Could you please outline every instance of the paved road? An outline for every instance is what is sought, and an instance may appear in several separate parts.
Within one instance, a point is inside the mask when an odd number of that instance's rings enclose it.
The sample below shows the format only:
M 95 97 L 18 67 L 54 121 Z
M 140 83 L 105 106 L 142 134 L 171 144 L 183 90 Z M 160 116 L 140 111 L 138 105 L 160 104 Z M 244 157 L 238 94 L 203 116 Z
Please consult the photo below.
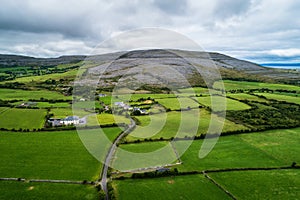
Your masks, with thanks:
M 106 195 L 106 199 L 108 200 L 109 199 L 108 195 L 107 186 L 107 174 L 109 166 L 110 163 L 113 156 L 115 152 L 117 147 L 117 143 L 125 136 L 129 134 L 135 127 L 136 125 L 134 120 L 132 119 L 130 119 L 130 123 L 128 128 L 121 134 L 120 134 L 111 146 L 106 156 L 105 163 L 104 163 L 101 176 L 102 178 L 100 182 L 101 186 L 102 186 L 102 190 L 104 191 Z

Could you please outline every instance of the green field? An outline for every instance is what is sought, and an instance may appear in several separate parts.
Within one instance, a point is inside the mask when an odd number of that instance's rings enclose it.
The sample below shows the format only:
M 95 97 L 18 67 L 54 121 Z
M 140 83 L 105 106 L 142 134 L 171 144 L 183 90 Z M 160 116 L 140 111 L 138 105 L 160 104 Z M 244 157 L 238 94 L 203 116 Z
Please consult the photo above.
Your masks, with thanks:
M 8 82 L 15 82 L 24 83 L 39 82 L 43 82 L 47 80 L 52 80 L 69 79 L 74 79 L 76 76 L 78 72 L 78 69 L 74 69 L 76 70 L 70 70 L 66 72 L 62 73 L 56 73 L 43 75 L 37 76 L 32 76 L 17 78 L 11 81 L 5 81 Z
M 252 108 L 246 104 L 242 103 L 238 101 L 223 97 L 219 96 L 211 96 L 213 97 L 208 96 L 206 97 L 195 97 L 196 100 L 201 104 L 208 107 L 211 107 L 211 98 L 213 98 L 213 102 L 215 102 L 214 111 L 222 111 L 223 109 L 223 105 L 225 105 L 226 110 L 244 110 Z
M 102 125 L 104 125 L 116 123 L 124 123 L 129 124 L 130 122 L 130 120 L 124 116 L 119 115 L 115 115 L 106 113 L 101 113 L 103 114 L 100 114 L 88 116 L 87 120 L 87 124 L 91 126 Z
M 276 100 L 280 101 L 284 101 L 293 103 L 300 104 L 300 97 L 293 96 L 289 95 L 276 94 L 270 93 L 255 93 L 258 95 L 264 96 L 268 99 Z
M 181 151 L 185 145 L 186 147 L 185 141 L 179 141 L 175 142 L 178 153 L 184 153 L 182 157 L 183 164 L 177 167 L 183 171 L 230 168 L 249 167 L 263 167 L 286 166 L 291 165 L 292 162 L 300 162 L 300 157 L 298 156 L 300 153 L 299 138 L 300 128 L 295 129 L 291 129 L 271 131 L 253 133 L 251 134 L 236 135 L 223 137 L 220 138 L 212 151 L 204 159 L 199 159 L 198 154 L 203 141 L 199 140 L 194 141 L 186 152 Z
M 192 87 L 194 88 L 189 88 L 179 89 L 178 92 L 181 93 L 180 95 L 186 94 L 191 95 L 198 95 L 203 94 L 201 95 L 209 94 L 209 90 L 207 88 L 199 87 Z
M 249 94 L 245 93 L 236 93 L 230 94 L 232 93 L 227 93 L 226 96 L 231 97 L 235 99 L 242 100 L 254 101 L 261 102 L 267 102 L 269 101 L 263 98 L 260 98 L 254 95 Z
M 111 101 L 112 97 L 110 96 L 104 96 L 106 97 L 101 97 L 100 96 L 99 101 L 101 101 L 106 105 L 111 105 Z
M 300 156 L 299 158 L 300 150 L 300 146 L 297 144 L 300 144 L 300 128 L 296 128 L 292 129 L 273 130 L 251 134 L 240 135 L 239 137 L 244 141 L 254 147 L 259 149 L 263 152 L 277 159 L 278 160 L 283 161 L 287 165 L 288 165 L 295 161 L 295 162 L 300 163 Z
M 209 175 L 226 189 L 230 191 L 238 199 L 298 199 L 300 195 L 300 180 L 299 178 L 300 174 L 300 170 L 292 170 L 283 170 L 261 171 L 252 171 L 234 172 L 212 173 Z
M 113 162 L 113 168 L 123 170 L 131 170 L 141 168 L 157 166 L 161 166 L 178 162 L 178 161 L 170 143 L 168 142 L 152 142 L 150 143 L 144 143 L 134 144 L 120 145 L 116 153 L 115 158 Z M 155 154 L 156 156 L 148 155 L 152 152 L 156 152 Z M 127 161 L 130 160 L 130 162 Z
M 158 99 L 156 100 L 157 102 L 165 107 L 170 109 L 173 110 L 187 109 L 188 107 L 191 108 L 198 108 L 199 104 L 197 103 L 193 100 L 189 98 L 167 98 L 165 99 Z
M 136 101 L 142 98 L 147 99 L 147 98 L 151 98 L 156 100 L 159 99 L 172 98 L 176 97 L 175 95 L 171 93 L 172 94 L 156 94 L 150 93 L 152 94 L 129 94 L 119 95 L 118 98 L 119 99 L 113 98 L 115 101 L 124 101 L 129 100 Z
M 85 109 L 89 109 L 102 108 L 102 107 L 98 101 L 83 101 L 79 102 L 75 102 L 72 106 L 74 107 L 72 108 Z
M 75 115 L 81 117 L 83 117 L 87 115 L 92 114 L 92 113 L 85 111 L 82 109 L 76 109 L 72 110 L 72 108 L 54 108 L 50 110 L 50 113 L 53 113 L 55 118 L 64 118 L 68 116 L 72 116 Z
M 30 100 L 28 99 L 36 100 L 40 100 L 41 98 L 48 99 L 56 100 L 57 99 L 65 99 L 72 100 L 72 97 L 70 96 L 64 96 L 64 95 L 57 92 L 44 90 L 37 90 L 33 91 L 27 90 L 9 89 L 5 89 L 1 88 L 0 91 L 0 99 L 3 100 Z
M 213 122 L 218 124 L 222 122 L 221 118 L 216 115 L 212 114 L 202 108 L 201 110 L 193 110 L 181 112 L 169 112 L 165 113 L 146 116 L 139 116 L 135 117 L 142 123 L 138 127 L 125 138 L 129 141 L 140 139 L 147 138 L 157 139 L 161 137 L 166 138 L 176 137 L 181 137 L 197 135 L 206 134 L 212 117 Z M 228 120 L 225 120 L 223 131 L 224 132 L 236 130 L 243 130 L 248 129 L 242 125 L 237 124 Z M 196 119 L 200 119 L 197 125 L 198 120 Z M 181 124 L 181 128 L 179 132 L 179 130 Z
M 300 87 L 298 86 L 282 84 L 265 83 L 259 82 L 254 82 L 242 81 L 238 81 L 224 80 L 223 82 L 226 90 L 233 90 L 244 89 L 242 90 L 249 89 L 260 89 L 265 88 L 273 90 L 279 89 L 284 90 L 291 90 L 300 91 Z M 214 84 L 214 88 L 219 89 L 221 86 L 220 82 L 215 82 Z
M 46 110 L 42 109 L 20 109 L 13 108 L 3 111 L 5 112 L 0 113 L 0 128 L 12 129 L 16 129 L 16 130 L 21 128 L 24 129 L 31 129 L 29 130 L 35 129 L 42 128 L 44 124 L 45 120 Z
M 6 181 L 0 181 L 0 199 L 11 200 L 17 199 L 28 200 L 36 199 L 51 200 L 55 199 L 78 200 L 85 200 L 98 199 L 98 195 L 96 190 L 93 186 L 79 185 L 66 184 L 56 183 L 34 183 L 30 182 L 30 183 Z
M 62 102 L 57 103 L 43 102 L 37 102 L 37 107 L 42 108 L 53 108 L 51 107 L 56 108 L 66 108 L 71 107 L 71 104 L 70 103 Z
M 146 200 L 171 199 L 169 200 L 178 199 L 230 199 L 225 193 L 208 180 L 202 175 L 191 175 L 187 176 L 180 176 L 160 178 L 150 179 L 140 179 L 117 181 L 113 181 L 113 186 L 114 186 L 117 198 L 121 200 L 144 199 Z
M 2 113 L 12 108 L 8 107 L 0 107 L 0 116 L 1 114 Z
M 99 176 L 100 172 L 102 168 L 102 164 L 93 157 L 86 149 L 83 145 L 76 131 L 58 131 L 56 132 L 24 133 L 0 132 L 0 152 L 1 150 L 0 158 L 1 162 L 0 167 L 0 177 L 16 177 L 40 179 L 76 180 L 96 180 Z M 93 130 L 84 130 L 84 134 L 91 140 L 90 146 L 102 140 L 101 138 L 105 137 L 100 131 L 91 129 Z M 120 128 L 105 128 L 104 131 L 105 135 L 112 140 L 120 133 Z M 104 158 L 109 147 L 109 143 L 108 145 L 99 147 L 97 156 Z

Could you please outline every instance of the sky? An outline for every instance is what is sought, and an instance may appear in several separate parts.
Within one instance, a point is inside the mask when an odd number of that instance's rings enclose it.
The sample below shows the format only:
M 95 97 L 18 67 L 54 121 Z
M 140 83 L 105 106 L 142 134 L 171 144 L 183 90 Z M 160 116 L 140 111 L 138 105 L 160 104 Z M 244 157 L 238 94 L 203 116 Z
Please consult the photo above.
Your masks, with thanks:
M 260 63 L 273 62 L 300 62 L 300 19 L 299 15 L 300 9 L 300 0 L 294 0 L 139 0 L 63 0 L 0 0 L 0 54 L 18 54 L 37 57 L 55 57 L 63 55 L 88 54 L 100 43 L 121 33 L 135 29 L 151 27 L 166 29 L 180 33 L 194 41 L 206 51 L 213 51 L 227 54 L 235 57 Z

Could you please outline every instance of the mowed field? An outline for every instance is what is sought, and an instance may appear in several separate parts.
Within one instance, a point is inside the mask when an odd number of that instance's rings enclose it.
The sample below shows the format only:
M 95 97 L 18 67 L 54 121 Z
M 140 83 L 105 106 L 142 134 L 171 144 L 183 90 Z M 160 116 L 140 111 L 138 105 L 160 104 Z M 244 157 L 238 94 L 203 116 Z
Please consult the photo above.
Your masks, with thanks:
M 199 106 L 199 104 L 192 99 L 190 98 L 166 98 L 162 99 L 157 99 L 156 101 L 160 104 L 167 108 L 171 109 L 172 110 L 177 110 L 191 108 L 198 108 Z
M 249 200 L 256 199 L 298 199 L 300 195 L 300 170 L 292 169 L 288 170 L 282 170 L 260 171 L 251 171 L 233 172 L 211 173 L 210 176 L 239 199 L 245 199 Z
M 284 101 L 293 103 L 300 104 L 300 97 L 296 96 L 286 95 L 281 94 L 265 93 L 255 93 L 258 95 L 264 96 L 268 99 L 276 100 L 280 101 Z
M 45 90 L 37 90 L 33 91 L 27 90 L 9 89 L 5 89 L 1 88 L 0 91 L 0 99 L 3 100 L 21 100 L 25 101 L 30 99 L 35 100 L 39 100 L 42 98 L 46 99 L 50 99 L 54 100 L 59 99 L 72 100 L 72 97 L 70 96 L 64 96 L 64 95 L 57 92 Z
M 113 161 L 113 168 L 120 171 L 125 170 L 133 170 L 141 168 L 152 167 L 157 166 L 161 166 L 169 164 L 173 164 L 178 162 L 176 155 L 170 143 L 168 142 L 149 142 L 147 143 L 120 145 L 115 155 L 115 159 Z M 130 160 L 130 162 L 127 161 Z
M 43 82 L 47 80 L 55 80 L 57 81 L 61 79 L 73 79 L 76 77 L 77 73 L 82 73 L 77 69 L 73 70 L 70 70 L 66 72 L 62 73 L 56 73 L 43 75 L 37 76 L 33 76 L 17 78 L 11 81 L 5 81 L 8 82 L 17 82 L 22 83 L 39 82 Z
M 74 200 L 74 199 L 79 200 L 97 199 L 98 195 L 96 190 L 93 186 L 79 185 L 70 184 L 52 183 L 34 183 L 30 182 L 30 183 L 6 181 L 0 181 L 0 199 L 7 200 L 20 199 L 24 200 L 25 199 L 36 199 L 51 200 L 55 199 Z
M 201 95 L 209 94 L 209 90 L 207 88 L 199 87 L 192 87 L 194 88 L 189 88 L 179 89 L 178 92 L 182 94 L 179 94 L 180 96 L 185 94 L 186 95 L 194 95 L 192 96 L 203 94 Z
M 205 106 L 209 107 L 215 111 L 234 110 L 244 110 L 252 108 L 248 105 L 244 103 L 234 100 L 220 96 L 208 96 L 206 97 L 194 97 L 199 103 Z M 212 103 L 210 102 L 214 102 L 214 107 L 212 107 Z
M 91 126 L 104 125 L 112 124 L 117 123 L 124 123 L 129 124 L 130 122 L 129 118 L 126 118 L 125 116 L 109 114 L 107 113 L 100 113 L 102 114 L 92 115 L 88 116 L 87 121 L 87 125 Z
M 223 132 L 237 130 L 246 130 L 247 128 L 242 125 L 233 122 L 228 120 L 224 120 L 216 115 L 211 114 L 207 111 L 203 109 L 197 110 L 184 111 L 182 112 L 170 112 L 152 115 L 146 116 L 139 116 L 135 117 L 142 123 L 137 126 L 138 127 L 125 138 L 129 141 L 146 138 L 150 138 L 154 139 L 163 138 L 169 139 L 172 137 L 178 137 L 193 136 L 197 135 L 206 134 L 208 129 L 211 122 L 215 124 L 217 127 L 222 125 L 223 120 L 224 122 Z
M 99 176 L 102 166 L 100 162 L 90 154 L 82 143 L 76 131 L 53 131 L 55 132 L 23 133 L 0 132 L 0 161 L 0 177 L 20 177 L 28 179 L 46 179 L 69 180 L 96 180 Z M 95 150 L 95 154 L 99 159 L 103 159 L 105 156 L 110 144 L 100 146 L 98 141 L 103 141 L 105 136 L 112 140 L 122 131 L 118 128 L 104 128 L 104 135 L 96 129 L 97 130 L 83 130 L 88 145 Z M 96 143 L 101 147 L 97 148 Z
M 296 129 L 277 130 L 229 136 L 224 137 L 220 137 L 213 150 L 203 159 L 199 159 L 199 154 L 200 148 L 203 143 L 203 140 L 195 140 L 188 149 L 187 151 L 183 151 L 187 141 L 178 141 L 174 143 L 179 154 L 183 154 L 181 158 L 184 163 L 178 167 L 179 170 L 186 171 L 212 169 L 237 168 L 254 167 L 265 167 L 286 166 L 290 166 L 294 162 L 300 163 L 300 146 L 298 145 L 300 142 L 300 128 L 294 128 Z
M 273 90 L 279 89 L 284 90 L 291 90 L 300 91 L 300 87 L 298 86 L 282 84 L 277 84 L 267 83 L 257 82 L 239 81 L 224 80 L 223 82 L 226 90 L 233 90 L 244 89 L 242 90 L 249 89 L 260 89 L 265 88 Z M 219 82 L 215 82 L 213 87 L 216 89 L 222 88 L 221 87 L 221 83 Z
M 167 199 L 171 200 L 176 199 L 224 199 L 230 199 L 225 193 L 202 175 L 189 175 L 187 176 L 179 176 L 169 177 L 150 179 L 138 179 L 119 181 L 113 181 L 113 186 L 115 189 L 116 195 L 118 199 L 123 200 L 141 199 L 150 200 Z
M 102 108 L 102 107 L 99 102 L 100 101 L 83 101 L 79 102 L 75 102 L 72 106 L 73 108 L 84 109 L 89 109 Z
M 42 128 L 44 124 L 45 120 L 46 110 L 42 109 L 27 109 L 7 108 L 2 108 L 3 112 L 0 111 L 0 128 L 13 129 L 17 130 L 20 129 L 28 129 L 30 130 Z
M 64 118 L 68 116 L 72 116 L 75 115 L 80 117 L 84 117 L 84 116 L 92 114 L 92 113 L 85 111 L 82 109 L 63 108 L 54 108 L 50 110 L 50 114 L 51 113 L 53 114 L 55 118 Z

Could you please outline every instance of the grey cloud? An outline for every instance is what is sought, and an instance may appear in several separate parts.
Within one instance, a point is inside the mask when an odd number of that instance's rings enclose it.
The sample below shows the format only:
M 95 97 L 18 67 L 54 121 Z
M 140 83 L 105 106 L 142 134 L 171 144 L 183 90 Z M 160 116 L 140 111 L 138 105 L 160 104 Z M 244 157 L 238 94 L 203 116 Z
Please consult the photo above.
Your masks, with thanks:
M 169 14 L 173 14 L 182 15 L 186 13 L 187 9 L 187 1 L 183 0 L 154 0 L 154 5 L 156 5 L 160 10 Z
M 222 19 L 230 17 L 237 15 L 245 14 L 250 9 L 252 0 L 218 0 L 216 4 L 216 6 L 214 10 L 214 13 L 216 17 Z
M 300 2 L 296 0 L 203 0 L 199 1 L 195 0 L 155 0 L 135 1 L 121 0 L 117 1 L 101 0 L 92 0 L 88 1 L 82 0 L 42 0 L 38 1 L 24 0 L 12 0 L 8 1 L 0 0 L 0 53 L 17 53 L 40 56 L 53 56 L 72 53 L 81 54 L 86 54 L 91 48 L 107 38 L 120 32 L 143 27 L 159 27 L 174 30 L 186 35 L 203 46 L 206 50 L 217 51 L 225 51 L 244 58 L 251 54 L 251 58 L 275 49 L 299 49 L 300 19 L 298 15 Z

